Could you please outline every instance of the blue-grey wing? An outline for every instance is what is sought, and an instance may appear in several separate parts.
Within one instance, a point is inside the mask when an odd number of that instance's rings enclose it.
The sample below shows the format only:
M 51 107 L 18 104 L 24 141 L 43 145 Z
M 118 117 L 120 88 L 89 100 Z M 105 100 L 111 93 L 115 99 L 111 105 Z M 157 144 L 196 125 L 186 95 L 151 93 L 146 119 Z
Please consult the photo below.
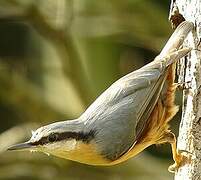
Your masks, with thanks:
M 158 57 L 152 62 L 138 70 L 131 73 L 123 77 L 117 81 L 111 86 L 100 96 L 97 99 L 85 112 L 81 117 L 83 120 L 86 127 L 86 131 L 91 129 L 96 131 L 95 140 L 101 151 L 106 157 L 113 160 L 127 151 L 136 141 L 143 129 L 155 105 L 164 86 L 166 78 L 168 66 L 187 54 L 192 49 L 188 48 L 179 49 L 185 38 L 193 27 L 193 24 L 185 21 L 179 25 L 171 37 Z
M 108 158 L 114 160 L 130 148 L 135 141 L 139 134 L 143 128 L 154 107 L 158 98 L 164 82 L 165 76 L 164 72 L 166 67 L 160 63 L 156 64 L 144 67 L 125 76 L 116 82 L 99 97 L 86 111 L 81 118 L 87 119 L 85 122 L 87 129 L 95 129 L 97 134 L 95 137 L 96 142 L 100 147 L 102 154 Z M 138 129 L 135 128 L 138 126 Z

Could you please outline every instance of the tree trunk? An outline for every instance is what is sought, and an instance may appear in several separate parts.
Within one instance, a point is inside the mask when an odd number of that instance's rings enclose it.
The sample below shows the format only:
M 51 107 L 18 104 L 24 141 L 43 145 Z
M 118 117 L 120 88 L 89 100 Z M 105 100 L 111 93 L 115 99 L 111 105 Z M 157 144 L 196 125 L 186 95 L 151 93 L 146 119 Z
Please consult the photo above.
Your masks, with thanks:
M 181 60 L 178 66 L 179 70 L 179 82 L 184 84 L 183 96 L 182 117 L 180 127 L 177 147 L 179 151 L 181 151 L 183 155 L 188 156 L 190 161 L 188 161 L 182 166 L 178 170 L 175 174 L 175 180 L 201 180 L 201 65 L 200 61 L 201 59 L 201 55 L 199 43 L 201 39 L 201 0 L 175 0 L 175 4 L 177 5 L 180 14 L 182 14 L 185 19 L 194 23 L 195 25 L 195 31 L 189 34 L 185 42 L 185 46 L 189 46 L 193 48 L 193 49 L 187 58 Z M 198 48 L 200 50 L 194 50 Z

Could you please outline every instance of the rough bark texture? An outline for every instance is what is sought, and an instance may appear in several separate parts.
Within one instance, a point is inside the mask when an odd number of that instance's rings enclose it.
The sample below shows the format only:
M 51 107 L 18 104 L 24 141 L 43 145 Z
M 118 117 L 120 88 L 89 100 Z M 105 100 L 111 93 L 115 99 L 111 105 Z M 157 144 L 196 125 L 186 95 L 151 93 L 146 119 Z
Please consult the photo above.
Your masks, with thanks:
M 182 154 L 187 156 L 191 156 L 190 162 L 186 162 L 183 166 L 179 168 L 175 175 L 175 180 L 201 180 L 201 61 L 201 52 L 197 50 L 192 50 L 188 57 L 186 59 L 182 59 L 179 64 L 179 82 L 184 84 L 183 97 L 182 116 L 179 133 L 178 142 L 178 150 L 181 150 Z M 201 0 L 177 0 L 175 2 L 179 9 L 179 11 L 184 17 L 187 21 L 191 21 L 195 23 L 195 31 L 189 34 L 185 43 L 185 45 L 192 47 L 195 49 L 201 49 L 200 45 L 198 46 L 201 35 Z

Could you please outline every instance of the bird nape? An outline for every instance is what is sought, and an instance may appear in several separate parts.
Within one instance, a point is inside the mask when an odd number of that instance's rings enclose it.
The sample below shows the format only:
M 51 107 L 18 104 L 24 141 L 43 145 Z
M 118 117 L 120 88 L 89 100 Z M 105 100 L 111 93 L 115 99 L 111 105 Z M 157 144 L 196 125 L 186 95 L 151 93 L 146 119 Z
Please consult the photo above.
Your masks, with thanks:
M 193 28 L 193 23 L 184 21 L 177 28 L 172 35 L 159 55 L 150 63 L 137 70 L 130 73 L 115 82 L 93 102 L 81 116 L 77 119 L 53 123 L 38 129 L 34 132 L 30 140 L 24 143 L 12 146 L 7 150 L 25 150 L 38 151 L 79 162 L 92 165 L 112 165 L 120 163 L 134 156 L 152 144 L 170 143 L 172 147 L 173 157 L 175 163 L 169 167 L 169 171 L 174 172 L 184 161 L 187 158 L 177 151 L 176 146 L 176 139 L 174 134 L 170 131 L 168 123 L 178 111 L 178 107 L 174 104 L 176 86 L 174 82 L 175 78 L 175 65 L 178 60 L 188 54 L 192 48 L 183 48 L 182 45 L 185 38 Z

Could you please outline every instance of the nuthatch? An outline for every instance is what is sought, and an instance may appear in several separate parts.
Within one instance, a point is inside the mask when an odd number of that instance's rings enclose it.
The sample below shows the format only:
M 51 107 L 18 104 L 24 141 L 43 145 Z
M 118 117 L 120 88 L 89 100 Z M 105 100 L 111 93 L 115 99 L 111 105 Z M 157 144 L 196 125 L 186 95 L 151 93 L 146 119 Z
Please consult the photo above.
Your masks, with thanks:
M 179 108 L 174 104 L 176 84 L 174 84 L 175 74 L 175 65 L 178 60 L 188 54 L 192 48 L 183 48 L 182 45 L 184 40 L 188 34 L 193 28 L 193 23 L 184 21 L 176 29 L 159 55 L 150 63 L 137 70 L 132 72 L 121 78 L 114 83 L 94 101 L 80 117 L 74 120 L 58 122 L 41 127 L 34 132 L 30 140 L 24 143 L 11 146 L 7 150 L 25 150 L 38 151 L 79 162 L 92 165 L 112 165 L 120 163 L 134 156 L 149 146 L 155 144 L 170 143 L 172 148 L 174 163 L 169 170 L 173 170 L 179 167 L 182 163 L 183 157 L 176 149 L 176 140 L 175 136 L 169 129 L 169 122 L 177 112 Z

